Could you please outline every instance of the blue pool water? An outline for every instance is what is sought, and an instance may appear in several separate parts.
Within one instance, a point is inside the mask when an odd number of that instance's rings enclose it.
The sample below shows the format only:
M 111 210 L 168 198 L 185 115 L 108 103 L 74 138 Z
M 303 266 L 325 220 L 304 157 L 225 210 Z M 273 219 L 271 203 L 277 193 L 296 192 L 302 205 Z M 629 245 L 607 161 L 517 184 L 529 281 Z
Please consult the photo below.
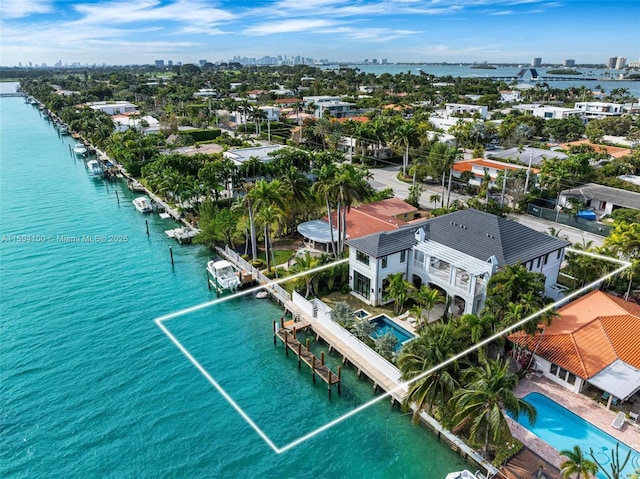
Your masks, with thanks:
M 529 393 L 523 400 L 535 407 L 537 414 L 537 421 L 532 426 L 526 416 L 520 415 L 516 420 L 523 426 L 559 451 L 572 449 L 574 445 L 578 445 L 587 453 L 592 449 L 597 460 L 606 467 L 610 467 L 611 457 L 611 452 L 619 441 L 602 430 L 594 426 L 577 415 L 540 393 Z M 640 453 L 632 449 L 631 457 L 621 477 L 626 477 L 636 469 L 640 467 Z M 626 444 L 620 443 L 619 454 L 620 460 L 623 460 L 630 449 Z M 602 479 L 607 478 L 600 470 L 596 477 Z
M 399 345 L 415 337 L 414 335 L 392 321 L 389 317 L 384 314 L 382 314 L 368 320 L 377 327 L 373 335 L 374 338 L 384 335 L 387 331 L 391 331 L 395 335 L 399 342 Z

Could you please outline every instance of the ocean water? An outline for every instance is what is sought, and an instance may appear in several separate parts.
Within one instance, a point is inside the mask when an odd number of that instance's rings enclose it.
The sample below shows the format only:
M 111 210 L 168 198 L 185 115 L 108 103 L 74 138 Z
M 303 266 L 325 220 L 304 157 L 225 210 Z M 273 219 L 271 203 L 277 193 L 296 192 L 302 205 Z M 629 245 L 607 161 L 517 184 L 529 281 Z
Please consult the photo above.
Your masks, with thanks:
M 411 425 L 410 418 L 382 401 L 282 454 L 276 454 L 197 370 L 152 320 L 156 317 L 216 298 L 206 285 L 205 266 L 210 252 L 198 246 L 181 246 L 166 237 L 164 230 L 176 227 L 172 221 L 139 214 L 131 204 L 132 194 L 123 186 L 88 176 L 83 162 L 69 153 L 70 137 L 59 137 L 53 126 L 21 98 L 1 98 L 0 103 L 0 407 L 0 476 L 7 478 L 295 478 L 443 478 L 448 472 L 467 468 L 462 460 L 425 428 Z M 281 343 L 274 347 L 271 325 L 283 312 L 278 306 L 246 295 L 163 323 L 279 448 L 375 397 L 369 380 L 357 380 L 353 368 L 343 370 L 342 395 L 328 399 L 325 385 L 320 381 L 313 385 L 308 368 L 298 370 L 294 356 L 286 357 Z M 328 356 L 328 361 L 335 371 L 340 357 Z M 172 247 L 175 265 L 169 260 Z

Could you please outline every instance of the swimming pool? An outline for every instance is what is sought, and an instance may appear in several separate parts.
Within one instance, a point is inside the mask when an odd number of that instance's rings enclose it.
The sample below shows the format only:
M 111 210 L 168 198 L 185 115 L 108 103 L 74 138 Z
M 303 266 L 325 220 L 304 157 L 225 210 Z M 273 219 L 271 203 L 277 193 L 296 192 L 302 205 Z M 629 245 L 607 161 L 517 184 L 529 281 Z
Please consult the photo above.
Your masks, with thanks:
M 370 313 L 364 309 L 359 309 L 355 311 L 354 314 L 358 319 L 363 319 L 368 317 L 371 316 L 371 313 Z
M 531 393 L 523 398 L 528 403 L 535 407 L 537 414 L 537 420 L 532 426 L 525 415 L 520 415 L 516 420 L 527 429 L 559 451 L 564 450 L 572 450 L 574 445 L 579 445 L 588 456 L 589 450 L 593 449 L 596 459 L 607 468 L 611 460 L 611 449 L 615 450 L 616 443 L 620 442 L 619 454 L 620 460 L 623 460 L 630 449 L 630 447 L 606 433 L 542 394 L 538 393 Z M 640 468 L 640 453 L 632 449 L 631 457 L 621 477 L 625 477 L 633 472 L 636 468 Z M 596 476 L 601 479 L 607 478 L 600 470 Z
M 389 317 L 384 314 L 381 314 L 368 320 L 375 326 L 376 329 L 372 336 L 374 338 L 384 335 L 387 331 L 391 331 L 395 335 L 398 340 L 398 348 L 405 342 L 415 338 L 415 335 L 406 330 L 395 323 Z

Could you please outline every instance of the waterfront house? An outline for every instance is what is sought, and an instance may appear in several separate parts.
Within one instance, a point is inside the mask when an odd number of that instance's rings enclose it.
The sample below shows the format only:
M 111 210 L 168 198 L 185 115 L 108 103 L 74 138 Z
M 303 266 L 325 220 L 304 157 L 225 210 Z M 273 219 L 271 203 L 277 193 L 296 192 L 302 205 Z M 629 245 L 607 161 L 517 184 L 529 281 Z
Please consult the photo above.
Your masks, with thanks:
M 409 224 L 414 221 L 419 221 L 420 216 L 417 208 L 398 198 L 394 197 L 381 201 L 353 206 L 346 214 L 346 238 L 353 239 L 379 232 L 396 230 Z M 298 231 L 304 236 L 306 245 L 311 248 L 330 252 L 330 235 L 329 224 L 326 218 L 321 220 L 315 220 L 303 223 L 298 226 Z M 334 240 L 338 239 L 337 226 L 337 219 L 334 215 Z
M 504 103 L 513 103 L 521 101 L 521 92 L 518 90 L 502 90 L 498 93 L 500 93 L 500 101 Z
M 559 205 L 567 207 L 571 206 L 571 199 L 577 199 L 586 208 L 595 212 L 599 219 L 610 214 L 615 210 L 621 208 L 640 209 L 640 193 L 592 183 L 588 183 L 578 187 L 561 191 L 559 197 Z
M 480 115 L 478 116 L 484 120 L 488 115 L 488 107 L 484 105 L 463 104 L 453 103 L 445 103 L 445 113 L 447 117 L 468 116 Z
M 99 101 L 95 102 L 89 102 L 85 105 L 91 108 L 91 109 L 101 111 L 111 116 L 120 114 L 133 113 L 138 113 L 138 109 L 137 106 L 127 101 Z
M 604 292 L 595 290 L 557 310 L 559 316 L 534 337 L 523 332 L 514 333 L 508 337 L 511 342 L 534 353 L 535 369 L 546 378 L 576 393 L 582 392 L 589 384 L 604 392 L 603 397 L 609 405 L 618 399 L 625 401 L 640 390 L 640 306 Z
M 417 287 L 426 284 L 439 290 L 452 298 L 455 312 L 460 314 L 475 313 L 483 308 L 486 297 L 486 287 L 492 275 L 503 266 L 521 263 L 530 271 L 540 272 L 545 275 L 545 294 L 553 298 L 558 298 L 557 277 L 569 242 L 531 229 L 516 222 L 473 209 L 466 209 L 417 223 L 408 225 L 395 230 L 386 231 L 348 240 L 350 286 L 354 295 L 366 303 L 375 306 L 389 302 L 384 296 L 388 275 L 400 272 Z

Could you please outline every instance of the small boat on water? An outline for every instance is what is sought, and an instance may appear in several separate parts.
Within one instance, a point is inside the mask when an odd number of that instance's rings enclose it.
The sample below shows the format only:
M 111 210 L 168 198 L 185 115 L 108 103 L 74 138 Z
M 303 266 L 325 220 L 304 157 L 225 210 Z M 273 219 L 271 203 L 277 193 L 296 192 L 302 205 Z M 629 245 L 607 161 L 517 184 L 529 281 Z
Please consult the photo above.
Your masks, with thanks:
M 485 479 L 478 470 L 475 474 L 467 470 L 452 472 L 446 475 L 445 479 Z
M 98 161 L 94 159 L 95 160 L 91 160 L 87 161 L 86 166 L 88 171 L 90 175 L 94 176 L 98 176 L 100 177 L 104 176 L 104 171 L 102 167 Z
M 263 291 L 258 292 L 255 296 L 257 299 L 266 299 L 269 295 L 269 293 L 268 292 L 263 290 Z
M 61 135 L 67 135 L 69 134 L 69 130 L 67 126 L 63 124 L 61 124 L 58 126 L 58 130 Z
M 74 153 L 77 155 L 83 156 L 87 153 L 87 149 L 84 144 L 78 143 L 73 148 Z
M 153 210 L 152 206 L 148 199 L 145 197 L 136 197 L 132 202 L 137 210 L 142 213 L 151 213 Z
M 207 263 L 207 270 L 215 283 L 220 290 L 228 290 L 232 292 L 236 291 L 240 285 L 240 281 L 238 273 L 230 262 L 225 260 L 216 261 L 212 260 Z

